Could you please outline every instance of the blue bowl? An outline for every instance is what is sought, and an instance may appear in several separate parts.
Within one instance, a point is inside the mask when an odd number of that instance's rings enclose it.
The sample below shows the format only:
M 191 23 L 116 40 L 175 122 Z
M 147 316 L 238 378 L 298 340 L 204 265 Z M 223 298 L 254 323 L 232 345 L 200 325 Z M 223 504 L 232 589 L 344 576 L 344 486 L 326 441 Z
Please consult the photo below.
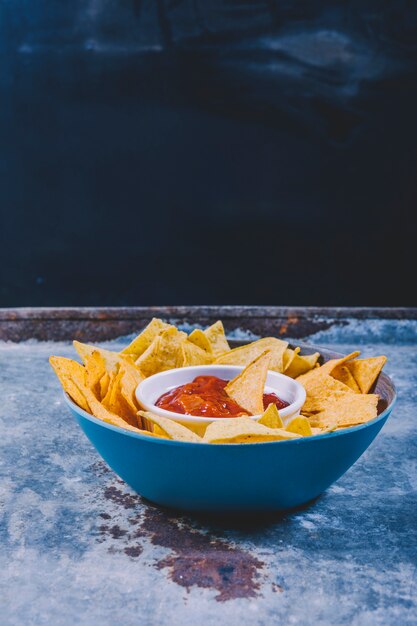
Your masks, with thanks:
M 385 407 L 377 418 L 365 424 L 342 431 L 293 440 L 252 444 L 195 444 L 152 438 L 120 429 L 95 418 L 77 406 L 65 395 L 66 401 L 85 434 L 110 467 L 137 492 L 149 500 L 164 506 L 195 511 L 215 512 L 280 510 L 302 505 L 318 496 L 347 471 L 369 446 L 383 426 L 392 410 L 396 397 L 394 385 L 387 375 L 381 374 L 376 389 Z M 340 355 L 320 348 L 321 354 L 327 359 Z

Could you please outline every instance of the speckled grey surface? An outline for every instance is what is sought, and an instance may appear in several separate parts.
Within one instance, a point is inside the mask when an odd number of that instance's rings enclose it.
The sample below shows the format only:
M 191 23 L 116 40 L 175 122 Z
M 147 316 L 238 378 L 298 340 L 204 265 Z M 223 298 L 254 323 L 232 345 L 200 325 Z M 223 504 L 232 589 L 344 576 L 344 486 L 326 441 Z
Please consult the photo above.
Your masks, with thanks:
M 354 321 L 307 339 L 345 352 L 359 346 L 365 354 L 387 353 L 389 360 L 386 370 L 397 384 L 399 400 L 390 419 L 371 447 L 346 475 L 309 507 L 286 515 L 250 520 L 192 518 L 161 510 L 144 502 L 107 469 L 69 414 L 47 360 L 50 353 L 72 355 L 71 345 L 42 343 L 0 344 L 1 521 L 0 574 L 1 623 L 5 625 L 140 624 L 290 624 L 409 625 L 417 623 L 417 431 L 416 398 L 417 327 L 415 322 L 376 321 Z

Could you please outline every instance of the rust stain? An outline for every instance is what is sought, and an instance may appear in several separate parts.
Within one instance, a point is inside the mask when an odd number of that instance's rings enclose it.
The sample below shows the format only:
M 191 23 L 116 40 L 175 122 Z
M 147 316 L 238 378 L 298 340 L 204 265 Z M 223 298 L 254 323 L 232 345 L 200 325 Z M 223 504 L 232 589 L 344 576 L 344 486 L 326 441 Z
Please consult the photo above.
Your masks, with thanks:
M 231 545 L 222 539 L 213 538 L 212 534 L 201 532 L 186 526 L 178 525 L 176 518 L 159 509 L 153 508 L 148 508 L 145 513 L 141 528 L 150 535 L 152 544 L 171 549 L 172 553 L 157 563 L 158 570 L 168 568 L 171 579 L 189 591 L 191 587 L 210 588 L 214 589 L 218 592 L 215 598 L 218 602 L 239 598 L 257 597 L 260 590 L 259 574 L 264 567 L 264 563 L 247 551 Z
M 98 526 L 98 542 L 112 541 L 107 550 L 112 553 L 122 553 L 131 558 L 139 558 L 143 550 L 141 542 L 148 539 L 154 545 L 168 549 L 170 553 L 153 564 L 159 570 L 166 570 L 170 579 L 188 591 L 193 587 L 214 589 L 217 593 L 215 599 L 222 602 L 238 598 L 250 598 L 260 595 L 261 577 L 266 564 L 248 551 L 217 537 L 206 526 L 196 525 L 194 520 L 149 504 L 142 513 L 143 502 L 139 496 L 123 491 L 118 482 L 105 487 L 104 498 L 119 508 L 113 518 L 108 512 L 100 513 L 101 519 L 106 521 Z M 120 507 L 129 510 L 137 510 L 126 518 L 126 528 L 120 527 Z

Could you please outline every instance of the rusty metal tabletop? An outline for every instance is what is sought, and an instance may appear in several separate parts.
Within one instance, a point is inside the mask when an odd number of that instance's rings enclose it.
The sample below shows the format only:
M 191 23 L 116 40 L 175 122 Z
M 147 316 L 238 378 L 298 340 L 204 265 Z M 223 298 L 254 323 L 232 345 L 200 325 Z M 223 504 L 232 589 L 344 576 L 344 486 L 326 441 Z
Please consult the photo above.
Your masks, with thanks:
M 416 309 L 342 309 L 243 307 L 162 307 L 118 309 L 0 309 L 0 436 L 1 456 L 0 485 L 1 508 L 0 581 L 1 624 L 8 625 L 116 625 L 259 624 L 406 625 L 417 624 L 417 419 L 416 412 L 417 313 Z M 389 359 L 386 369 L 398 388 L 399 400 L 384 430 L 360 460 L 321 497 L 303 509 L 266 516 L 214 517 L 186 515 L 153 506 L 131 491 L 104 463 L 67 412 L 59 385 L 48 365 L 49 354 L 73 355 L 71 338 L 87 339 L 117 349 L 126 342 L 126 336 L 138 331 L 155 314 L 179 324 L 186 330 L 222 318 L 230 337 L 242 340 L 268 334 L 298 338 L 346 352 L 358 347 L 364 355 L 386 354 Z

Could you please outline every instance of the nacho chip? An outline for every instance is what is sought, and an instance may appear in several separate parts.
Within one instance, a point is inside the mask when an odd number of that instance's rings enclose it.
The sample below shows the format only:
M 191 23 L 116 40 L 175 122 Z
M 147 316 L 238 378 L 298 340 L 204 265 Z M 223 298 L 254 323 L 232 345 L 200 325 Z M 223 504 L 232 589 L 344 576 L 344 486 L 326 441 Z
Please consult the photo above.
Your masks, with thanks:
M 182 366 L 183 359 L 183 354 L 181 349 L 181 345 L 185 340 L 187 336 L 185 332 L 179 331 L 174 326 L 164 331 L 153 340 L 151 344 L 139 358 L 136 362 L 136 365 L 146 377 L 159 372 Z
M 361 393 L 360 389 L 353 376 L 350 371 L 346 365 L 340 365 L 332 370 L 331 376 L 337 380 L 338 380 L 346 385 L 356 393 Z
M 322 365 L 320 369 L 322 373 L 332 374 L 335 368 L 339 367 L 345 364 L 352 359 L 358 356 L 360 353 L 359 351 L 355 351 L 343 357 L 329 360 Z
M 347 366 L 360 389 L 361 393 L 366 394 L 369 392 L 376 380 L 387 360 L 386 355 L 362 359 L 356 359 L 348 363 Z
M 101 399 L 101 390 L 100 381 L 106 373 L 105 362 L 103 356 L 97 351 L 93 351 L 92 354 L 87 356 L 85 361 L 86 381 L 87 386 L 92 390 L 95 396 L 99 399 Z
M 337 398 L 347 394 L 355 394 L 348 386 L 333 378 L 329 375 L 322 372 L 322 368 L 316 368 L 296 379 L 303 385 L 307 394 L 305 403 L 302 408 L 301 413 L 306 414 L 319 412 L 324 409 L 329 398 Z
M 310 419 L 312 425 L 318 427 L 324 427 L 336 423 L 338 428 L 343 427 L 356 425 L 364 423 L 377 417 L 377 407 L 379 396 L 375 394 L 358 394 L 352 393 L 340 398 L 329 399 L 325 409 Z
M 149 324 L 145 328 L 127 347 L 122 350 L 121 354 L 127 354 L 132 356 L 135 360 L 139 358 L 151 344 L 153 340 L 165 330 L 175 327 L 157 318 L 153 318 Z
M 127 422 L 133 426 L 137 426 L 137 419 L 136 414 L 138 409 L 135 404 L 132 409 L 131 405 L 122 392 L 121 387 L 121 383 L 124 373 L 121 369 L 114 377 L 109 388 L 109 390 L 102 402 L 102 404 L 108 411 L 121 417 Z
M 237 376 L 226 385 L 225 391 L 229 397 L 240 405 L 244 409 L 253 415 L 261 414 L 264 412 L 263 401 L 263 396 L 270 360 L 270 355 L 269 351 L 265 351 L 253 361 Z
M 279 428 L 269 428 L 257 421 L 244 416 L 231 419 L 219 420 L 208 425 L 202 441 L 209 443 L 255 443 L 293 439 L 298 438 L 298 435 L 291 433 Z
M 266 410 L 261 417 L 257 422 L 269 428 L 284 428 L 283 423 L 278 411 L 276 404 L 272 403 L 268 405 Z
M 89 406 L 83 394 L 79 390 L 73 381 L 77 380 L 84 385 L 85 379 L 85 368 L 78 362 L 62 357 L 50 356 L 49 361 L 64 390 L 78 406 L 87 411 L 90 411 Z
M 317 351 L 316 353 L 309 355 L 299 355 L 298 353 L 294 354 L 293 358 L 285 371 L 285 374 L 290 377 L 295 378 L 308 372 L 314 368 L 320 355 Z
M 242 365 L 246 366 L 268 349 L 270 352 L 270 365 L 269 369 L 279 372 L 283 372 L 283 355 L 289 343 L 272 337 L 268 337 L 231 350 L 223 354 L 216 358 L 215 364 L 219 364 Z
M 208 352 L 199 347 L 198 345 L 194 344 L 187 340 L 185 340 L 181 345 L 182 356 L 183 360 L 182 362 L 182 366 L 203 365 L 212 363 L 212 355 Z
M 310 436 L 313 434 L 309 420 L 307 418 L 300 415 L 293 418 L 289 421 L 285 428 L 286 431 L 298 434 L 302 436 Z
M 110 381 L 110 375 L 106 372 L 100 380 L 100 400 L 101 400 L 106 396 L 108 389 Z
M 150 422 L 150 423 L 159 427 L 158 433 L 161 432 L 169 439 L 180 441 L 196 443 L 201 443 L 202 439 L 196 434 L 181 424 L 178 423 L 173 420 L 162 417 L 146 411 L 139 411 L 139 415 L 146 421 Z
M 212 351 L 214 355 L 218 355 L 230 350 L 230 347 L 227 341 L 224 329 L 223 324 L 220 320 L 215 323 L 203 331 L 205 335 L 209 341 L 211 345 Z
M 194 329 L 188 337 L 188 341 L 196 345 L 207 353 L 212 354 L 213 350 L 212 344 L 206 334 L 200 329 Z
M 86 363 L 88 357 L 94 353 L 92 352 L 97 352 L 101 355 L 104 360 L 106 369 L 108 372 L 116 370 L 118 365 L 123 357 L 121 357 L 119 353 L 107 350 L 93 345 L 87 344 L 82 343 L 74 339 L 73 344 L 76 350 L 80 356 L 84 363 Z
M 294 350 L 290 348 L 286 348 L 283 355 L 283 373 L 286 373 L 287 368 L 288 369 L 296 355 L 300 352 L 300 348 L 296 347 Z

